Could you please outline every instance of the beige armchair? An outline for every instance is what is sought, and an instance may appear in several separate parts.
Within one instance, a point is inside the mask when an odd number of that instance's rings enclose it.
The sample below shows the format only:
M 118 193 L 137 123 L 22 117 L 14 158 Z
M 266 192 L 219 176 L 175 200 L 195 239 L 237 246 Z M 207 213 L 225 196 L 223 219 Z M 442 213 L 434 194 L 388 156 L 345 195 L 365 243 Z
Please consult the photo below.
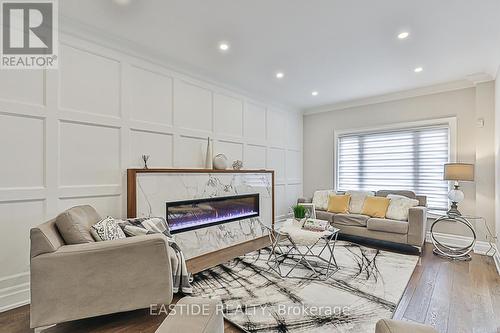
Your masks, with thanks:
M 66 245 L 55 224 L 55 219 L 31 229 L 30 233 L 31 241 L 31 313 L 30 324 L 32 328 L 46 326 L 67 321 L 148 307 L 152 304 L 170 304 L 172 300 L 172 279 L 167 240 L 163 235 L 158 234 L 132 237 L 118 240 L 70 245 Z

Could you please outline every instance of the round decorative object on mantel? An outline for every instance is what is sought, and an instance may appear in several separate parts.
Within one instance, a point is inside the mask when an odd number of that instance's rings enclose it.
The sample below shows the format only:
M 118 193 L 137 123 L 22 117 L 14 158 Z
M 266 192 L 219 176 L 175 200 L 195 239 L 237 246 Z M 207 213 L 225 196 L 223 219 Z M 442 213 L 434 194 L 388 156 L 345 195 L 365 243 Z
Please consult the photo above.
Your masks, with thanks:
M 232 165 L 233 169 L 236 170 L 241 170 L 243 167 L 243 162 L 240 160 L 235 160 Z
M 213 168 L 217 170 L 222 170 L 227 169 L 228 165 L 228 161 L 227 157 L 223 154 L 218 154 L 214 157 L 213 162 Z

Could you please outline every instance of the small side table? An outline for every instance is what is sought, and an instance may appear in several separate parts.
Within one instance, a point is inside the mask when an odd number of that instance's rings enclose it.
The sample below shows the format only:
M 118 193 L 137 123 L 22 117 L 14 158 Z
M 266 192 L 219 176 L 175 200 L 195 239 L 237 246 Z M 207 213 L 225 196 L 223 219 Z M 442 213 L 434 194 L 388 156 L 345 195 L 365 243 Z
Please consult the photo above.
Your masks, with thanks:
M 474 228 L 470 221 L 466 217 L 459 215 L 451 214 L 441 216 L 434 221 L 430 229 L 430 233 L 432 242 L 434 246 L 433 253 L 439 256 L 449 259 L 455 260 L 468 261 L 472 259 L 470 253 L 474 248 L 476 241 L 477 236 Z M 471 242 L 467 245 L 462 247 L 451 246 L 441 243 L 435 236 L 434 231 L 434 227 L 438 224 L 444 221 L 451 221 L 461 223 L 467 227 L 471 232 L 473 237 Z

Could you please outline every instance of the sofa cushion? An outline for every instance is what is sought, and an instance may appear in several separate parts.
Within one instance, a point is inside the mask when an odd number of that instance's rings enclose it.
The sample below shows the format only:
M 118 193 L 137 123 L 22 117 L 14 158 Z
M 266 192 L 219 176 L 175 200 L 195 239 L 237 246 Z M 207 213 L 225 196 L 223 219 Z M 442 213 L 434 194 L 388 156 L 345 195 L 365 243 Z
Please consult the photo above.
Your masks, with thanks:
M 407 234 L 408 232 L 408 222 L 388 219 L 382 218 L 370 218 L 367 222 L 367 229 L 374 231 L 388 232 L 390 233 Z
M 369 216 L 358 214 L 335 214 L 335 215 L 333 219 L 335 223 L 344 225 L 365 227 L 368 219 L 369 219 Z
M 57 216 L 57 217 L 55 222 L 60 234 L 67 245 L 76 244 L 95 242 L 90 232 L 90 227 L 101 219 L 99 215 L 94 208 L 88 205 L 84 205 L 82 206 L 76 206 L 65 211 Z
M 327 211 L 329 212 L 336 213 L 348 213 L 349 211 L 349 207 L 350 195 L 341 195 L 331 194 L 329 197 L 328 207 Z
M 313 195 L 312 202 L 315 206 L 316 209 L 327 210 L 328 206 L 328 202 L 330 194 L 336 193 L 332 190 L 317 190 L 319 191 L 315 191 Z
M 404 221 L 408 221 L 409 209 L 413 207 L 418 206 L 419 202 L 417 199 L 411 199 L 407 197 L 399 195 L 390 194 L 386 197 L 390 199 L 390 203 L 386 213 L 386 217 L 390 219 Z
M 361 214 L 362 212 L 362 208 L 366 197 L 369 196 L 374 196 L 374 193 L 370 191 L 349 191 L 345 192 L 345 194 L 349 194 L 351 196 L 349 206 L 349 212 L 355 214 Z
M 390 201 L 390 199 L 382 197 L 367 197 L 363 205 L 362 214 L 367 215 L 373 217 L 381 218 L 385 218 L 386 214 Z
M 316 210 L 316 217 L 317 219 L 326 220 L 330 222 L 331 223 L 333 222 L 335 213 L 333 213 L 322 210 Z

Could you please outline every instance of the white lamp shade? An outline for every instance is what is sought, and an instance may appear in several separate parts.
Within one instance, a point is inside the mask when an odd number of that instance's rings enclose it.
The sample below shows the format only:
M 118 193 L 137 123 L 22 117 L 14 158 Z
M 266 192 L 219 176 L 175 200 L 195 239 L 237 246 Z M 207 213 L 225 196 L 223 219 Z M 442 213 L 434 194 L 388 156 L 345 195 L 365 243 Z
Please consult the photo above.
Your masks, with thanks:
M 444 165 L 444 180 L 461 181 L 474 181 L 474 164 L 458 163 L 449 163 Z

